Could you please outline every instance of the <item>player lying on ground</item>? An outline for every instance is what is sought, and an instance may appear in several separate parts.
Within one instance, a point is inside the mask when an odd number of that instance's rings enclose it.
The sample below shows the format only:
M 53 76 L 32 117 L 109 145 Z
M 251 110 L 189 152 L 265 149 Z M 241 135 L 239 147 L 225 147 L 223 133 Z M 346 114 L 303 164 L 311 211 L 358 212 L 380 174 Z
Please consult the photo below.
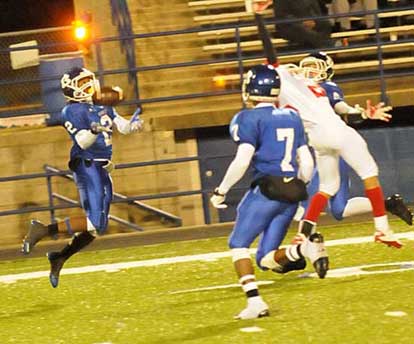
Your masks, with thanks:
M 62 111 L 63 125 L 74 142 L 70 154 L 69 168 L 73 171 L 74 178 L 79 192 L 81 204 L 87 216 L 79 217 L 68 220 L 63 224 L 51 224 L 47 226 L 36 220 L 32 220 L 27 234 L 23 242 L 22 252 L 29 254 L 37 242 L 48 235 L 55 236 L 65 225 L 70 232 L 75 232 L 70 243 L 59 252 L 48 252 L 48 258 L 51 266 L 50 281 L 53 287 L 58 287 L 59 275 L 65 261 L 93 241 L 97 234 L 102 235 L 107 227 L 110 204 L 113 196 L 112 184 L 110 173 L 114 166 L 111 161 L 112 153 L 112 131 L 113 123 L 121 134 L 129 134 L 142 129 L 142 122 L 139 118 L 139 111 L 129 121 L 118 115 L 112 106 L 93 105 L 93 96 L 99 89 L 99 83 L 95 78 L 95 74 L 86 69 L 77 67 L 64 74 L 61 80 L 62 91 L 69 102 Z
M 344 94 L 337 84 L 332 81 L 334 73 L 334 62 L 330 56 L 322 52 L 318 52 L 309 55 L 300 61 L 299 67 L 303 72 L 306 77 L 311 79 L 319 84 L 325 91 L 331 105 L 335 112 L 346 120 L 350 116 L 357 116 L 365 119 L 380 120 L 387 122 L 393 117 L 388 113 L 392 108 L 381 103 L 372 107 L 368 101 L 366 110 L 357 105 L 353 107 L 347 104 L 344 99 Z M 342 158 L 339 161 L 340 185 L 338 192 L 329 200 L 329 209 L 333 216 L 338 220 L 351 216 L 371 212 L 372 208 L 371 203 L 367 197 L 358 197 L 350 198 L 349 194 L 350 184 L 350 178 L 349 176 L 350 168 Z M 412 225 L 413 214 L 404 203 L 402 198 L 399 194 L 395 194 L 385 199 L 385 209 L 389 212 L 399 217 L 409 225 Z M 319 183 L 319 175 L 316 168 L 313 177 L 307 188 L 309 196 L 313 196 L 318 191 Z M 300 220 L 308 206 L 308 200 L 301 203 L 295 219 Z
M 231 187 L 241 179 L 252 161 L 254 169 L 254 181 L 238 206 L 236 222 L 229 239 L 229 246 L 232 252 L 234 266 L 243 290 L 247 297 L 247 307 L 236 316 L 237 319 L 251 319 L 269 315 L 268 307 L 259 294 L 248 248 L 257 237 L 261 235 L 256 256 L 257 265 L 264 270 L 273 270 L 277 272 L 285 272 L 296 269 L 303 269 L 306 263 L 303 257 L 308 257 L 314 264 L 327 264 L 320 234 L 313 234 L 300 245 L 293 245 L 286 249 L 278 249 L 286 234 L 299 202 L 307 197 L 305 182 L 309 181 L 313 168 L 313 161 L 307 145 L 302 121 L 295 111 L 290 109 L 278 109 L 277 104 L 281 85 L 279 75 L 272 66 L 259 65 L 254 67 L 248 72 L 244 85 L 244 93 L 246 101 L 250 101 L 255 107 L 249 110 L 243 110 L 234 117 L 230 125 L 231 136 L 238 145 L 237 152 L 222 181 L 211 198 L 211 203 L 217 208 L 225 208 L 225 196 Z

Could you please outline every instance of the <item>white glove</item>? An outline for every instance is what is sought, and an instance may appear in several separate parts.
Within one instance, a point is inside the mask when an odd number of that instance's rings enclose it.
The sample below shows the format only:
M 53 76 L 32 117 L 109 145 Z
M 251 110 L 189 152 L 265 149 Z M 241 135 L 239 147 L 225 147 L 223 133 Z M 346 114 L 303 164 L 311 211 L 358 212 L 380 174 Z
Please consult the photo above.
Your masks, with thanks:
M 225 199 L 225 194 L 223 194 L 219 193 L 218 188 L 216 188 L 211 198 L 210 197 L 210 201 L 215 208 L 222 209 L 227 208 L 227 204 L 224 203 Z
M 143 127 L 144 121 L 140 119 L 141 109 L 139 106 L 135 111 L 133 115 L 130 120 L 130 128 L 131 132 L 142 131 L 143 129 Z
M 388 112 L 392 110 L 392 106 L 383 106 L 386 105 L 382 102 L 381 102 L 374 106 L 371 104 L 371 100 L 367 100 L 366 104 L 367 108 L 366 109 L 362 109 L 357 105 L 354 107 L 361 109 L 361 115 L 363 119 L 379 120 L 387 122 L 389 122 L 392 117 L 392 115 L 388 113 Z
M 101 123 L 93 122 L 90 125 L 90 129 L 92 133 L 96 135 L 103 132 L 112 132 L 112 130 L 110 128 L 100 124 Z

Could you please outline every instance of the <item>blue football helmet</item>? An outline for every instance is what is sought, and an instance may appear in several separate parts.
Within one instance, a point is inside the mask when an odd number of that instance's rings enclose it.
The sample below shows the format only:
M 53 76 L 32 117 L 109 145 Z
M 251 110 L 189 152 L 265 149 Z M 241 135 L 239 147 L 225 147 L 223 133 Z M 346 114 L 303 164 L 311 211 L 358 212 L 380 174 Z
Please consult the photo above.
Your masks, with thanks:
M 92 101 L 92 97 L 95 92 L 99 92 L 100 89 L 99 82 L 95 77 L 94 73 L 84 68 L 74 67 L 63 75 L 61 79 L 61 87 L 63 91 L 65 97 L 69 100 L 77 102 L 87 102 Z
M 275 68 L 271 65 L 257 65 L 251 68 L 247 73 L 243 83 L 243 97 L 244 101 L 269 102 L 273 103 L 277 101 L 280 91 L 281 84 L 280 77 Z
M 333 77 L 334 73 L 333 67 L 334 65 L 334 61 L 330 56 L 323 52 L 317 52 L 311 54 L 300 61 L 299 66 L 306 77 L 311 79 L 317 82 L 322 81 L 329 80 Z

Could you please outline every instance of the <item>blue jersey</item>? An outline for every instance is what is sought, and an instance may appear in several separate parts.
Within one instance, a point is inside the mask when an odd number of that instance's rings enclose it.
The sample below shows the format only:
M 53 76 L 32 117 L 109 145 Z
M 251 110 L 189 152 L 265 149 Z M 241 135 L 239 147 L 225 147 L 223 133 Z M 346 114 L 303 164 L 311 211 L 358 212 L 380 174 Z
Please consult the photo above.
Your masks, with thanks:
M 335 83 L 331 81 L 325 81 L 319 84 L 325 91 L 330 103 L 331 107 L 334 108 L 336 104 L 342 101 L 344 101 L 344 96 L 343 92 L 339 86 Z
M 81 130 L 89 130 L 92 122 L 96 122 L 111 129 L 113 121 L 117 114 L 115 110 L 111 107 L 105 106 L 99 106 L 86 103 L 71 103 L 66 105 L 62 111 L 63 125 L 71 137 L 73 144 L 71 151 L 71 159 L 78 157 L 88 159 L 111 159 L 112 153 L 112 132 L 104 132 L 97 134 L 97 139 L 89 148 L 83 149 L 76 143 L 75 135 Z
M 253 158 L 253 164 L 255 171 L 255 179 L 265 175 L 280 176 L 286 176 L 290 177 L 297 176 L 298 169 L 298 165 L 296 157 L 296 149 L 306 144 L 305 134 L 302 122 L 298 114 L 294 111 L 290 109 L 278 109 L 271 106 L 265 107 L 259 107 L 249 110 L 243 110 L 234 117 L 230 125 L 230 132 L 233 139 L 238 144 L 245 143 L 252 144 L 255 148 L 255 154 Z

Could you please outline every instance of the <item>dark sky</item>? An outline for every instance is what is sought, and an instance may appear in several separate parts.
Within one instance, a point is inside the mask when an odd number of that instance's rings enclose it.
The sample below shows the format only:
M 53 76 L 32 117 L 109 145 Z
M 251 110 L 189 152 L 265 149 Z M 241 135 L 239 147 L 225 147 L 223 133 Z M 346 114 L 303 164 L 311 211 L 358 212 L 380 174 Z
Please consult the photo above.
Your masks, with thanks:
M 70 25 L 73 20 L 74 16 L 73 0 L 0 0 L 0 33 L 5 32 L 25 30 L 41 28 L 60 26 Z

